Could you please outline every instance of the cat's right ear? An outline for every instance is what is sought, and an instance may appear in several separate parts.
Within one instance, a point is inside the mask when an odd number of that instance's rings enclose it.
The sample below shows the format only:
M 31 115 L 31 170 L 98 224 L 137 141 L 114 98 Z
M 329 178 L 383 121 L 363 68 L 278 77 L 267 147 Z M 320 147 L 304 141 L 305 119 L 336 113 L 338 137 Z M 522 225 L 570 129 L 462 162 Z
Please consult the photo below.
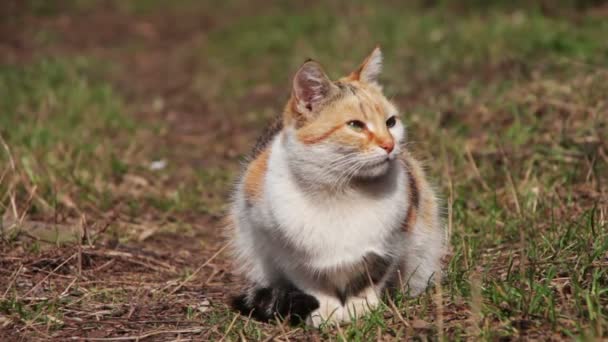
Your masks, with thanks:
M 295 109 L 300 113 L 306 115 L 315 112 L 324 101 L 331 94 L 335 87 L 324 72 L 320 64 L 314 61 L 310 60 L 303 64 L 294 76 L 292 94 L 295 101 Z

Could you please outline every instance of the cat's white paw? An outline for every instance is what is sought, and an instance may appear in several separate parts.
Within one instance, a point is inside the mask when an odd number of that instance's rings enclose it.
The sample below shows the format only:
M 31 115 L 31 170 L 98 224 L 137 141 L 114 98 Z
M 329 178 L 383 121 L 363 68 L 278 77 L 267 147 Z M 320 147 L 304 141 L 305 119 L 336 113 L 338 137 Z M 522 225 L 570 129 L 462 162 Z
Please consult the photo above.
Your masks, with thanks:
M 323 295 L 319 296 L 316 296 L 319 303 L 319 307 L 311 313 L 307 320 L 307 324 L 316 327 L 318 327 L 325 323 L 329 324 L 333 324 L 341 322 L 344 317 L 344 309 L 339 300 L 335 298 L 328 296 Z
M 345 306 L 345 310 L 351 319 L 359 318 L 366 314 L 370 311 L 377 307 L 380 301 L 375 289 L 371 287 L 369 287 L 357 296 L 354 296 L 348 299 Z
M 344 306 L 337 298 L 324 295 L 316 296 L 319 302 L 319 308 L 311 313 L 307 320 L 307 324 L 311 326 L 318 327 L 323 324 L 334 325 L 346 323 L 361 317 L 379 305 L 379 299 L 375 290 L 370 287 L 358 296 L 350 297 Z

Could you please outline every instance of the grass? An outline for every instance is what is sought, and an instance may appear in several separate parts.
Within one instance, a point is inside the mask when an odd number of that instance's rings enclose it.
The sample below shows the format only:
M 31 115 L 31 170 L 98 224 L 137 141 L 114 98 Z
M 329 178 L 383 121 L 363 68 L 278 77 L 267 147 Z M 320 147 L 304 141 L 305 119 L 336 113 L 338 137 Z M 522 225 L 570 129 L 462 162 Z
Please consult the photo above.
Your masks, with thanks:
M 565 2 L 553 7 L 497 2 L 439 2 L 432 6 L 357 2 L 306 7 L 270 1 L 253 6 L 234 0 L 213 8 L 188 1 L 178 4 L 139 0 L 129 5 L 104 6 L 108 21 L 116 20 L 111 11 L 126 13 L 125 35 L 130 41 L 107 51 L 87 46 L 103 46 L 111 38 L 78 26 L 78 20 L 100 9 L 96 1 L 64 1 L 55 6 L 33 0 L 26 11 L 51 39 L 39 39 L 26 46 L 40 52 L 18 64 L 4 63 L 0 68 L 0 137 L 0 214 L 1 222 L 0 295 L 0 336 L 38 338 L 138 336 L 150 332 L 163 337 L 182 335 L 205 340 L 262 340 L 273 336 L 285 339 L 311 338 L 365 341 L 379 339 L 599 339 L 608 337 L 608 129 L 607 78 L 606 9 L 591 2 Z M 226 299 L 241 286 L 222 250 L 220 218 L 241 160 L 266 122 L 279 111 L 287 95 L 290 75 L 307 56 L 323 62 L 330 75 L 337 76 L 353 69 L 377 42 L 386 54 L 382 82 L 408 125 L 411 150 L 422 159 L 443 198 L 446 222 L 450 235 L 450 253 L 440 285 L 417 298 L 402 296 L 348 326 L 318 330 L 254 322 L 229 310 Z M 205 25 L 180 25 L 176 31 L 160 17 L 174 13 L 185 23 L 209 20 Z M 52 20 L 63 14 L 73 20 L 69 31 Z M 78 31 L 87 32 L 88 45 L 72 45 Z M 149 77 L 151 71 L 171 77 Z
M 112 139 L 112 135 L 129 134 L 133 129 L 133 122 L 124 112 L 121 101 L 109 85 L 91 83 L 88 78 L 82 75 L 93 68 L 102 68 L 82 59 L 72 60 L 53 60 L 49 59 L 24 67 L 3 66 L 0 72 L 0 90 L 3 94 L 0 123 L 3 141 L 6 145 L 0 158 L 4 167 L 3 172 L 15 177 L 2 183 L 1 188 L 4 201 L 9 194 L 23 200 L 29 196 L 32 201 L 28 207 L 29 214 L 48 213 L 55 210 L 67 211 L 90 205 L 90 198 L 102 197 L 107 188 L 92 186 L 96 179 L 121 177 L 125 170 L 120 161 L 120 150 L 127 146 Z

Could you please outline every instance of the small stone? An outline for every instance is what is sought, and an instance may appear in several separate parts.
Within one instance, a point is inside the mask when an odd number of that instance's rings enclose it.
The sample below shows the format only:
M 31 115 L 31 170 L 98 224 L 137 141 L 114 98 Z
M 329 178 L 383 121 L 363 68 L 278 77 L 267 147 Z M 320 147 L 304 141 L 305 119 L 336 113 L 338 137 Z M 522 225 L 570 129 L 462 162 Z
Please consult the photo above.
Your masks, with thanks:
M 197 306 L 197 310 L 202 313 L 203 313 L 209 310 L 211 306 L 211 302 L 210 304 L 209 300 L 205 299 Z
M 161 170 L 167 167 L 167 161 L 165 160 L 158 160 L 156 161 L 151 162 L 149 166 L 150 170 L 155 171 Z

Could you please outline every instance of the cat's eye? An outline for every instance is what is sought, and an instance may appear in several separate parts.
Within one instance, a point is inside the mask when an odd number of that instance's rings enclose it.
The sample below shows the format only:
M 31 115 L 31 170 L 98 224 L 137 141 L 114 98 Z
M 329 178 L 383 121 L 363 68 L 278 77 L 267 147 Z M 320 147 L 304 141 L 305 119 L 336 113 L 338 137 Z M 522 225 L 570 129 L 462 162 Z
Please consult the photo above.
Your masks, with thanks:
M 358 132 L 360 132 L 364 130 L 366 126 L 365 123 L 359 120 L 352 120 L 347 122 L 347 126 L 354 130 Z
M 396 122 L 396 117 L 394 116 L 390 117 L 386 122 L 386 126 L 389 128 L 391 128 L 395 126 Z

